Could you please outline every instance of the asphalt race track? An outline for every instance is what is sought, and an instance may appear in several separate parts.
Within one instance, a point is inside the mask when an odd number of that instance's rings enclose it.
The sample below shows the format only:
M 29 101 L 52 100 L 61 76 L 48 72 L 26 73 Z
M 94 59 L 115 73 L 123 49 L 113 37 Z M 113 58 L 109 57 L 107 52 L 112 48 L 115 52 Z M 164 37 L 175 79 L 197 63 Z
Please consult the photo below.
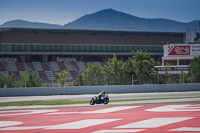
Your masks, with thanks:
M 182 132 L 186 133 L 193 132 L 200 132 L 200 102 L 189 102 L 185 103 L 179 103 L 145 104 L 130 105 L 106 106 L 101 106 L 79 107 L 57 108 L 35 109 L 22 109 L 0 110 L 0 133 L 26 133 L 24 132 L 33 133 L 127 133 L 131 132 L 148 133 L 163 133 L 167 132 L 174 133 Z
M 189 91 L 187 92 L 173 92 L 155 93 L 135 93 L 117 94 L 109 94 L 109 98 L 113 100 L 131 99 L 138 99 L 163 98 L 175 98 L 192 97 L 200 97 L 200 91 Z M 90 100 L 92 96 L 96 95 L 98 94 L 94 94 L 92 95 L 60 95 L 42 96 L 26 96 L 4 97 L 0 97 L 0 103 L 11 102 L 28 101 L 43 101 L 60 100 L 68 100 L 77 101 Z

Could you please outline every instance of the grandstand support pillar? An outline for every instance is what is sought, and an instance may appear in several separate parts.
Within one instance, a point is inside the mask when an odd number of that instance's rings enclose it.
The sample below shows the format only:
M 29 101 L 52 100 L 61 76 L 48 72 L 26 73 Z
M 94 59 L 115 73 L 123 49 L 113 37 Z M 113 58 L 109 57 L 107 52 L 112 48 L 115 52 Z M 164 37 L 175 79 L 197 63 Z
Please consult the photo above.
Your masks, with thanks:
M 164 59 L 162 59 L 162 66 L 164 66 Z
M 177 59 L 177 66 L 179 66 L 179 59 Z
M 47 55 L 43 55 L 42 58 L 43 63 L 44 62 L 48 62 L 48 56 Z
M 185 82 L 185 77 L 184 76 L 185 72 L 182 70 L 180 74 L 180 83 L 184 84 Z
M 21 61 L 24 62 L 26 61 L 26 56 L 25 55 L 21 55 Z

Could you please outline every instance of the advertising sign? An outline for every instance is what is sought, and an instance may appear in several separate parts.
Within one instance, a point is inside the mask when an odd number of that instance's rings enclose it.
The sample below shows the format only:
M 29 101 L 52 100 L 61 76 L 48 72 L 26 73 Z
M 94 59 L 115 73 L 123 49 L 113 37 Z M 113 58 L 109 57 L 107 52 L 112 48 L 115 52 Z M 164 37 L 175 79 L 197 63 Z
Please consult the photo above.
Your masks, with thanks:
M 200 56 L 200 44 L 192 44 L 191 47 L 191 55 L 198 56 Z
M 190 46 L 188 45 L 181 46 L 169 45 L 168 48 L 168 55 L 190 55 Z
M 175 56 L 180 55 L 189 55 L 196 56 L 200 56 L 200 44 L 172 44 L 168 45 L 165 45 L 164 48 L 164 56 L 168 56 L 175 55 Z
M 5 63 L 12 62 L 17 62 L 17 58 L 11 58 L 7 57 L 9 58 L 0 58 L 0 62 L 7 62 Z
M 57 62 L 76 62 L 76 58 L 68 58 L 70 57 L 65 58 L 57 57 Z

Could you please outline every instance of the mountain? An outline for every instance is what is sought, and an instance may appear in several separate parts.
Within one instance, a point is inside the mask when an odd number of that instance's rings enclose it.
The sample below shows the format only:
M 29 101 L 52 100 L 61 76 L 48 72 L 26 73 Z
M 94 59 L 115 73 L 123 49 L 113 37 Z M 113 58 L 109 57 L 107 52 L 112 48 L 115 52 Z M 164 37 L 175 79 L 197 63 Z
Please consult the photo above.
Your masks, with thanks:
M 65 26 L 48 24 L 44 23 L 30 22 L 22 20 L 15 20 L 7 22 L 1 25 L 0 26 L 1 27 L 15 27 L 42 28 L 73 29 L 78 29 L 99 30 L 108 30 L 127 31 L 149 31 L 170 32 L 185 32 L 186 29 L 193 29 L 197 26 L 198 26 L 199 21 L 198 20 L 187 23 L 184 23 L 172 20 L 160 18 L 156 19 L 150 19 L 137 17 L 132 15 L 121 12 L 111 9 L 105 9 L 94 13 L 83 16 L 72 22 L 64 25 Z
M 25 28 L 62 28 L 62 26 L 55 24 L 40 23 L 36 22 L 31 22 L 23 20 L 13 20 L 11 21 L 5 22 L 4 24 L 0 25 L 0 28 L 4 27 L 4 28 L 8 27 L 12 27 Z
M 94 29 L 103 30 L 101 29 L 108 30 L 114 30 L 133 31 L 154 31 L 173 32 L 185 32 L 186 29 L 190 28 L 194 29 L 196 24 L 197 25 L 198 25 L 198 21 L 193 21 L 189 23 L 183 23 L 171 20 L 165 19 L 150 19 L 142 18 L 131 15 L 121 12 L 111 9 L 106 9 L 92 14 L 86 15 L 68 24 L 64 25 L 65 28 L 74 29 Z

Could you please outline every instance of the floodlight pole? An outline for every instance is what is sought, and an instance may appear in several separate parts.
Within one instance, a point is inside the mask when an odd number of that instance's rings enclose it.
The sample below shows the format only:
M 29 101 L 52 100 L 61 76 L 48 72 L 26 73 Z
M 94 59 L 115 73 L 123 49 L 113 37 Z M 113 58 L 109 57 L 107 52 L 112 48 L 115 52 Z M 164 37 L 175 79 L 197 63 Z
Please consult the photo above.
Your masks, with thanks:
M 104 75 L 105 79 L 105 86 L 107 86 L 107 79 L 106 75 Z
M 157 70 L 157 84 L 159 84 L 159 74 Z
M 133 79 L 133 73 L 132 76 L 132 86 L 134 84 Z
M 81 81 L 80 78 L 81 78 L 80 74 L 81 76 L 81 70 L 79 70 L 79 75 L 78 73 L 79 81 L 79 86 L 81 86 L 81 82 L 80 84 Z
M 80 75 L 79 77 L 79 87 L 80 85 Z
M 25 72 L 25 89 L 26 87 L 26 80 L 27 72 Z
M 52 78 L 52 88 L 53 86 L 53 76 Z

